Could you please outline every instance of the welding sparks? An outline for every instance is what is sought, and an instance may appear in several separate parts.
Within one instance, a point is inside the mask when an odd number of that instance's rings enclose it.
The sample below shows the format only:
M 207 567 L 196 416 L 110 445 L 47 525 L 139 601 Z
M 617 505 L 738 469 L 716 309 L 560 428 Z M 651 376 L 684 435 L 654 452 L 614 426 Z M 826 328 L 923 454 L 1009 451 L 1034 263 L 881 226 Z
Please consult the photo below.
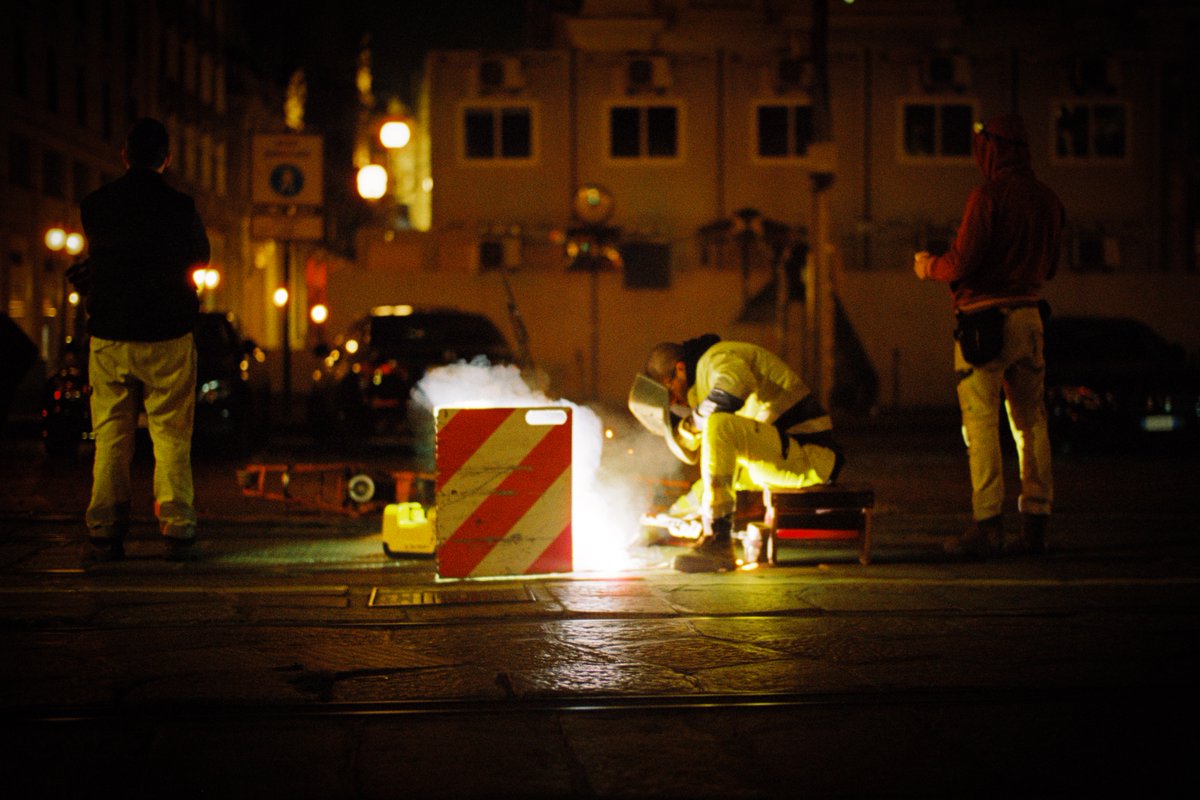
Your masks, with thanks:
M 432 416 L 438 407 L 481 408 L 492 407 L 565 406 L 572 408 L 572 522 L 574 571 L 621 571 L 638 566 L 628 549 L 639 533 L 640 510 L 647 501 L 646 485 L 634 483 L 630 474 L 607 474 L 601 468 L 602 444 L 613 435 L 611 429 L 606 431 L 594 409 L 559 399 L 552 399 L 527 384 L 518 368 L 510 365 L 491 366 L 482 357 L 470 363 L 464 362 L 430 369 L 413 392 L 414 401 Z

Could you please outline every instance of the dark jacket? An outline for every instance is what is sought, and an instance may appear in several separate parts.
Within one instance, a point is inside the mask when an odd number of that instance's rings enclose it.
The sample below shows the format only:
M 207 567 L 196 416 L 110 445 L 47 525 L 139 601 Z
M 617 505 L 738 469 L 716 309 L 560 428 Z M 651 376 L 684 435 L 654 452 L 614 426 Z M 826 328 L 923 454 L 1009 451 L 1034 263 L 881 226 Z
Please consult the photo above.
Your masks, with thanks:
M 1057 195 L 1036 178 L 1031 168 L 1024 126 L 1016 116 L 1008 115 L 988 121 L 984 132 L 976 135 L 975 158 L 986 182 L 971 192 L 951 251 L 932 260 L 929 276 L 950 282 L 955 310 L 972 311 L 992 306 L 1015 305 L 1037 302 L 1042 284 L 1056 272 L 1066 214 Z
M 81 217 L 88 241 L 90 272 L 87 302 L 89 335 L 123 341 L 161 341 L 180 337 L 194 329 L 199 311 L 198 297 L 190 275 L 195 267 L 209 263 L 210 244 L 192 198 L 168 186 L 160 173 L 153 170 L 132 168 L 122 177 L 86 196 L 81 204 Z

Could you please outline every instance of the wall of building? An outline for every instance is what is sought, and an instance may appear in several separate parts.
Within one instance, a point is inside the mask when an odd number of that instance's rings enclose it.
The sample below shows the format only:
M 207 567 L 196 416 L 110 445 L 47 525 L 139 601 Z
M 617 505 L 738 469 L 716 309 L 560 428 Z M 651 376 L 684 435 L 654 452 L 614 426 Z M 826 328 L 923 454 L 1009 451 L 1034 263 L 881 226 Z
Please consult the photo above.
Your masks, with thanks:
M 1165 205 L 1164 141 L 1179 133 L 1157 129 L 1164 107 L 1163 65 L 1182 53 L 1157 51 L 1152 22 L 1094 20 L 1084 23 L 1034 10 L 1018 16 L 998 4 L 961 5 L 933 0 L 913 0 L 880 6 L 831 4 L 829 75 L 835 158 L 763 159 L 755 154 L 755 103 L 804 103 L 810 97 L 802 88 L 778 86 L 774 71 L 781 53 L 808 54 L 811 19 L 807 2 L 702 9 L 686 4 L 585 3 L 578 15 L 564 19 L 558 49 L 508 53 L 522 66 L 524 82 L 498 101 L 532 104 L 535 110 L 536 157 L 526 164 L 467 164 L 458 151 L 435 143 L 433 232 L 418 268 L 410 256 L 393 280 L 352 270 L 341 278 L 343 301 L 363 311 L 383 288 L 400 289 L 420 301 L 465 303 L 503 319 L 503 295 L 473 271 L 481 239 L 507 229 L 524 241 L 513 278 L 537 354 L 567 393 L 591 391 L 590 342 L 599 339 L 597 394 L 617 403 L 646 343 L 711 330 L 771 344 L 773 327 L 733 325 L 743 309 L 740 258 L 733 243 L 706 250 L 699 228 L 749 207 L 803 235 L 812 215 L 812 172 L 827 170 L 835 175 L 828 197 L 841 301 L 879 377 L 881 406 L 952 405 L 954 379 L 948 368 L 952 323 L 945 286 L 918 283 L 910 273 L 914 249 L 942 249 L 952 240 L 966 197 L 981 178 L 970 155 L 924 159 L 902 153 L 903 103 L 949 101 L 970 106 L 977 120 L 1015 109 L 1028 123 L 1035 172 L 1063 197 L 1070 218 L 1059 276 L 1046 293 L 1058 309 L 1143 318 L 1192 351 L 1200 347 L 1189 306 L 1197 296 L 1197 275 L 1183 248 L 1163 243 L 1164 218 L 1181 221 L 1186 211 Z M 571 225 L 570 198 L 575 188 L 590 181 L 605 186 L 615 198 L 614 224 L 625 237 L 671 244 L 671 286 L 654 290 L 626 290 L 617 274 L 599 276 L 599 334 L 590 334 L 590 277 L 564 272 L 560 238 Z M 1066 162 L 1054 156 L 1056 106 L 1081 99 L 1127 104 L 1127 155 L 1105 163 Z M 677 158 L 613 160 L 608 154 L 608 109 L 614 104 L 677 103 L 680 129 Z M 461 107 L 479 101 L 478 68 L 487 53 L 434 53 L 427 63 L 431 138 L 461 147 Z M 1081 55 L 1108 54 L 1114 85 L 1083 91 L 1073 84 Z M 628 59 L 645 55 L 665 60 L 666 80 L 648 89 L 629 87 Z M 929 58 L 949 54 L 966 69 L 947 85 L 930 85 Z M 1107 237 L 1104 264 L 1082 262 L 1079 237 L 1097 232 Z M 761 249 L 753 260 L 752 289 L 768 280 Z M 382 254 L 372 265 L 387 272 L 401 262 Z M 450 276 L 434 274 L 446 268 L 467 270 Z

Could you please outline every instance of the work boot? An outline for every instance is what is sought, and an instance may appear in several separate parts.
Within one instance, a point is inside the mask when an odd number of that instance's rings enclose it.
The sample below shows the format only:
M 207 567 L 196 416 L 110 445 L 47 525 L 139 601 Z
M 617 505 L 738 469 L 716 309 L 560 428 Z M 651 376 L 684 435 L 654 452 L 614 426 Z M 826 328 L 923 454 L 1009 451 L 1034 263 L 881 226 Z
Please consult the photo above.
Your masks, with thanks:
M 88 526 L 88 537 L 82 548 L 80 558 L 82 566 L 86 567 L 99 563 L 115 562 L 123 560 L 125 556 L 123 541 L 128 532 L 128 522 L 121 521 L 114 523 Z
M 1014 554 L 1043 554 L 1046 549 L 1046 531 L 1049 515 L 1026 513 L 1021 513 L 1021 532 L 1006 546 L 1006 552 Z
M 986 519 L 977 520 L 960 536 L 948 539 L 943 543 L 945 551 L 949 554 L 975 559 L 982 559 L 1000 554 L 1003 550 L 1004 536 L 1001 514 Z
M 106 537 L 95 537 L 89 536 L 82 548 L 80 559 L 82 566 L 87 567 L 99 563 L 115 562 L 123 560 L 125 556 L 125 550 L 121 539 Z
M 168 535 L 164 537 L 166 548 L 166 560 L 174 562 L 189 562 L 197 560 L 200 555 L 200 547 L 194 534 L 190 537 L 179 537 Z
M 689 552 L 679 555 L 674 559 L 673 568 L 677 571 L 688 573 L 717 572 L 733 570 L 736 566 L 736 561 L 732 536 L 733 514 L 710 521 L 707 517 L 704 521 L 705 532 L 697 543 Z

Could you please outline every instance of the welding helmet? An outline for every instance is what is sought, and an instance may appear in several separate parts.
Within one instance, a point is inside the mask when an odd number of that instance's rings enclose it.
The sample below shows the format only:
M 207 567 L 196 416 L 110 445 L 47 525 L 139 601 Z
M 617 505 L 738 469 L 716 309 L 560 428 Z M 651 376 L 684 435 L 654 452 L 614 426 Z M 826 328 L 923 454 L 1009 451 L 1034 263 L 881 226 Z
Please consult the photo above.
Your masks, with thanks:
M 670 404 L 670 396 L 667 387 L 640 372 L 635 379 L 629 395 L 628 404 L 630 411 L 646 429 L 654 435 L 663 437 L 670 451 L 682 462 L 694 466 L 698 461 L 698 454 L 685 449 L 678 439 Z

